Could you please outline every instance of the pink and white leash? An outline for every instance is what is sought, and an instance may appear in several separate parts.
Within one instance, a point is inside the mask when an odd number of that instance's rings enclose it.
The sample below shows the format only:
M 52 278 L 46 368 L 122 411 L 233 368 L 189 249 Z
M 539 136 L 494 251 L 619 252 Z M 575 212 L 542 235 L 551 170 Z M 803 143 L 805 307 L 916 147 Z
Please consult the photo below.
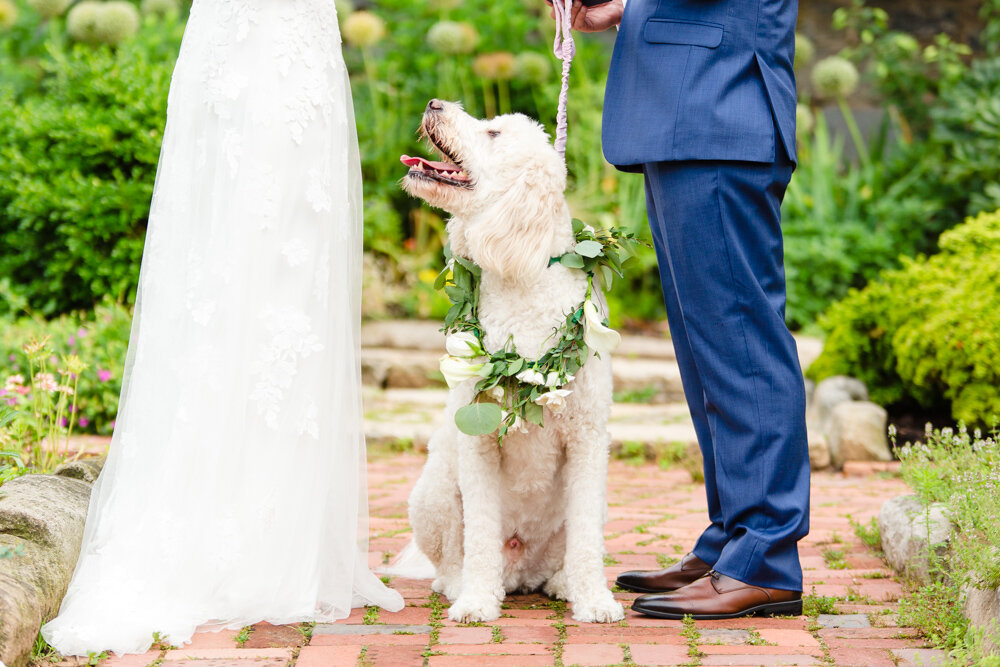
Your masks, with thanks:
M 575 43 L 572 35 L 571 12 L 573 0 L 552 0 L 552 5 L 555 11 L 556 23 L 555 37 L 553 50 L 555 55 L 562 60 L 562 73 L 561 90 L 558 103 L 555 149 L 565 159 L 568 128 L 567 112 L 568 100 L 569 78 L 572 61 L 575 55 Z

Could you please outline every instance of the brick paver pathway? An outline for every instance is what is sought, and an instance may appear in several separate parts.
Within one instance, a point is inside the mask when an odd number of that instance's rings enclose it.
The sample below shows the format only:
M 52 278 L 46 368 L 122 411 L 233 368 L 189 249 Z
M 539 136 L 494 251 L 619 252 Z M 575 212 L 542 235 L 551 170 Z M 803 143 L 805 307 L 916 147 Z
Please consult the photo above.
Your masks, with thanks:
M 624 622 L 612 625 L 576 624 L 565 606 L 538 595 L 509 597 L 500 620 L 485 626 L 459 626 L 446 619 L 446 602 L 431 594 L 429 582 L 399 579 L 391 582 L 406 598 L 408 607 L 398 613 L 357 610 L 344 622 L 307 628 L 260 625 L 241 637 L 235 632 L 197 634 L 191 646 L 105 661 L 109 667 L 138 667 L 153 664 L 163 667 L 332 667 L 366 665 L 377 667 L 526 667 L 560 665 L 825 665 L 876 667 L 936 664 L 941 653 L 927 650 L 915 631 L 895 625 L 895 602 L 903 592 L 879 558 L 870 554 L 854 533 L 847 516 L 866 524 L 886 499 L 906 491 L 900 479 L 868 470 L 866 475 L 816 474 L 813 478 L 812 532 L 801 547 L 807 593 L 813 594 L 811 617 L 684 623 L 651 619 L 629 612 Z M 685 471 L 612 461 L 610 481 L 610 518 L 607 529 L 608 582 L 625 569 L 658 567 L 688 551 L 706 522 L 704 491 Z M 406 498 L 424 460 L 420 455 L 380 456 L 370 463 L 372 562 L 375 566 L 400 551 L 409 539 Z M 617 594 L 626 605 L 633 595 Z

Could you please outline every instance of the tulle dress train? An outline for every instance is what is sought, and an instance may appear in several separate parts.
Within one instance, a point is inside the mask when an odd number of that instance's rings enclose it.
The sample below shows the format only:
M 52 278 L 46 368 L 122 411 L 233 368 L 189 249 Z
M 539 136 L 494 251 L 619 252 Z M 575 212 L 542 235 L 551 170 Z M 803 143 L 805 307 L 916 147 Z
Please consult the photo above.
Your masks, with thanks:
M 63 655 L 147 651 L 156 632 L 176 646 L 189 641 L 197 626 L 238 627 L 264 620 L 276 623 L 337 620 L 364 603 L 398 611 L 404 602 L 369 570 L 367 559 L 367 500 L 359 354 L 362 212 L 360 165 L 349 83 L 342 56 L 334 0 L 195 0 L 172 81 L 165 133 L 148 228 L 119 415 L 106 466 L 93 491 L 80 559 L 58 617 L 43 628 L 43 637 Z

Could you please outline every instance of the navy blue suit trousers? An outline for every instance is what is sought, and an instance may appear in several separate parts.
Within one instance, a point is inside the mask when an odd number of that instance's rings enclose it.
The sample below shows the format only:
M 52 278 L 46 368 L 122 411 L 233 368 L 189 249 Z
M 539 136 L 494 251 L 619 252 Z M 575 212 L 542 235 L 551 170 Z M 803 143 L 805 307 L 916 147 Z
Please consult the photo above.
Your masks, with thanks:
M 805 391 L 795 343 L 784 321 L 785 295 L 780 205 L 794 166 L 786 157 L 771 163 L 720 161 L 665 161 L 644 164 L 649 219 L 657 252 L 668 319 L 689 407 L 703 455 L 710 524 L 699 540 L 693 552 L 720 573 L 754 585 L 796 591 L 802 590 L 802 575 L 796 543 L 808 533 L 810 471 L 805 422 Z

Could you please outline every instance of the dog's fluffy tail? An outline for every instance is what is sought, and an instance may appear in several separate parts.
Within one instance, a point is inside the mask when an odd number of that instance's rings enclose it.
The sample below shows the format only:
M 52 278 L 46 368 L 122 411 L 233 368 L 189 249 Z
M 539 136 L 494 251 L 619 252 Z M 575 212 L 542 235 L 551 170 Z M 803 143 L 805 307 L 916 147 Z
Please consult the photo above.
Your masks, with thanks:
M 411 540 L 393 562 L 383 568 L 379 568 L 379 574 L 394 576 L 412 579 L 434 579 L 436 575 L 436 568 L 426 555 L 420 550 L 415 541 Z

